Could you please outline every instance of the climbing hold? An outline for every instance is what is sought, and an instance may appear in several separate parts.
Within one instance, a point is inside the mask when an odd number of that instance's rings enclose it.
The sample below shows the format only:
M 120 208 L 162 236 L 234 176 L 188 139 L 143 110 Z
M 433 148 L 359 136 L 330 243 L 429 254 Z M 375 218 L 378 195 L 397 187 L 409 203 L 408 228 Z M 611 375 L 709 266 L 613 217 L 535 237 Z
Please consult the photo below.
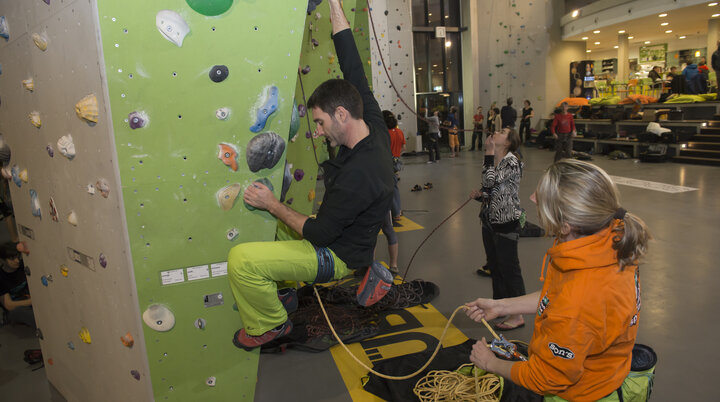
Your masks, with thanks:
M 264 168 L 271 168 L 275 166 L 280 159 L 285 149 L 285 142 L 280 136 L 273 132 L 264 132 L 253 137 L 249 142 L 246 149 L 246 160 L 251 172 L 256 172 Z
M 313 189 L 311 189 L 308 194 L 308 201 L 312 201 L 311 202 L 315 199 L 316 195 L 315 190 Z
M 310 130 L 307 130 L 305 134 L 306 138 L 310 139 L 312 136 L 312 134 Z
M 134 339 L 130 332 L 127 332 L 126 334 L 120 337 L 122 344 L 127 347 L 130 348 L 134 345 Z
M 100 193 L 103 198 L 108 198 L 110 191 L 109 185 L 108 184 L 106 180 L 102 178 L 101 178 L 96 181 L 95 187 L 100 191 Z
M 44 337 L 42 332 L 40 328 L 37 328 L 35 332 L 35 336 L 41 340 L 44 340 Z
M 47 49 L 47 39 L 43 36 L 37 33 L 33 33 L 31 37 L 36 46 L 41 50 L 44 51 Z
M 334 65 L 335 60 L 335 56 L 331 54 L 329 54 L 328 57 L 328 63 L 332 65 L 333 63 Z
M 226 234 L 226 236 L 227 240 L 232 241 L 236 239 L 239 234 L 239 232 L 237 228 L 231 228 Z
M 294 200 L 294 198 L 289 198 L 288 200 L 287 198 L 286 204 L 288 205 L 292 205 L 292 204 Z
M 106 268 L 107 266 L 107 260 L 106 256 L 102 253 L 100 253 L 99 256 L 99 262 L 102 268 Z
M 87 344 L 91 344 L 92 342 L 91 337 L 89 331 L 86 327 L 82 327 L 80 331 L 79 332 L 79 336 L 83 342 Z
M 154 330 L 161 332 L 166 332 L 172 329 L 175 323 L 175 318 L 173 313 L 165 306 L 158 304 L 152 304 L 143 312 L 143 320 L 147 326 Z
M 51 218 L 53 221 L 57 222 L 59 221 L 58 216 L 58 214 L 55 202 L 53 198 L 54 197 L 50 197 L 49 205 L 50 207 L 50 214 Z
M 236 199 L 241 189 L 241 185 L 237 183 L 230 185 L 225 187 L 221 189 L 216 193 L 216 197 L 218 202 L 222 209 L 226 211 L 230 210 L 233 206 Z
M 32 189 L 28 192 L 30 193 L 31 201 L 31 205 L 32 215 L 37 217 L 41 217 L 41 211 L 40 204 L 37 193 L 34 189 Z
M 256 120 L 254 125 L 249 128 L 251 132 L 257 133 L 264 129 L 268 119 L 276 110 L 278 105 L 278 95 L 279 89 L 275 86 L 267 86 L 265 89 L 258 102 L 261 106 L 257 109 L 256 116 Z
M 78 117 L 92 123 L 97 123 L 99 114 L 97 100 L 96 96 L 93 94 L 89 94 L 82 98 L 75 106 L 75 110 Z
M 212 376 L 206 379 L 206 385 L 210 386 L 211 387 L 215 387 L 216 383 L 216 377 Z
M 7 42 L 9 39 L 9 28 L 5 17 L 4 16 L 0 16 L 0 37 L 4 38 Z
M 67 266 L 63 265 L 61 265 L 60 270 L 63 277 L 68 277 L 69 273 L 69 268 Z
M 92 195 L 96 194 L 95 193 L 95 188 L 93 184 L 88 184 L 87 187 L 87 192 Z
M 319 41 L 317 39 L 313 38 L 311 38 L 311 42 L 313 46 L 314 47 L 320 46 L 319 45 Z
M 294 178 L 296 181 L 300 181 L 303 179 L 304 175 L 304 171 L 301 169 L 296 169 L 294 172 Z
M 218 108 L 216 111 L 216 118 L 220 120 L 225 120 L 229 117 L 230 111 L 230 109 L 226 107 L 221 107 L 223 108 Z
M 318 12 L 316 12 L 315 17 L 316 20 L 320 20 L 322 18 L 322 14 Z
M 67 345 L 70 350 L 75 350 L 75 347 L 73 342 L 71 341 L 67 343 Z
M 229 70 L 227 66 L 223 65 L 215 65 L 210 69 L 209 73 L 209 77 L 213 82 L 218 83 L 223 81 L 227 78 L 229 74 Z
M 187 3 L 192 9 L 200 14 L 207 16 L 217 16 L 224 13 L 232 6 L 233 0 L 186 0 Z
M 24 80 L 22 82 L 23 87 L 27 90 L 31 92 L 35 91 L 34 90 L 34 80 L 31 78 Z
M 308 65 L 307 65 L 301 69 L 302 74 L 305 75 L 309 73 L 310 73 L 311 69 L 312 68 Z
M 46 150 L 48 154 L 51 158 L 54 157 L 54 149 L 53 149 L 51 144 L 49 144 L 46 146 Z
M 203 318 L 199 318 L 195 320 L 194 325 L 197 329 L 201 329 L 204 330 L 206 326 L 206 322 Z
M 299 106 L 298 104 L 298 114 L 300 118 L 302 118 L 306 116 L 307 112 L 307 108 L 304 104 L 300 104 Z
M 290 142 L 294 143 L 297 139 L 297 138 L 298 137 L 296 133 L 294 136 L 293 135 L 291 139 L 290 137 Z
M 238 150 L 234 145 L 226 143 L 220 143 L 219 146 L 218 157 L 225 165 L 230 167 L 234 171 L 238 171 L 238 162 L 237 164 Z
M 288 138 L 290 139 L 297 134 L 298 129 L 299 131 L 300 123 L 300 118 L 297 105 L 294 101 L 291 115 L 291 119 Z
M 78 219 L 77 214 L 73 211 L 71 211 L 67 218 L 68 223 L 69 223 L 74 226 L 77 226 L 78 224 Z
M 46 276 L 42 276 L 41 279 L 41 281 L 42 285 L 43 285 L 47 287 L 49 284 L 49 282 Z
M 131 370 L 130 373 L 133 378 L 139 381 L 141 379 L 141 375 L 140 375 L 139 371 L 135 370 Z
M 177 12 L 170 10 L 161 10 L 156 15 L 156 27 L 165 38 L 181 48 L 185 37 L 190 31 L 190 28 L 183 18 Z
M 287 191 L 288 191 L 292 181 L 291 169 L 293 165 L 286 160 L 285 162 L 285 166 L 283 180 L 281 189 L 280 202 L 284 202 Z
M 315 10 L 318 5 L 323 1 L 321 0 L 309 0 L 307 8 L 307 11 L 308 15 Z
M 28 248 L 27 242 L 23 241 L 19 241 L 16 246 L 16 250 L 21 253 L 27 255 L 31 254 L 30 253 L 29 246 Z
M 128 116 L 128 122 L 131 129 L 136 129 L 141 128 L 146 126 L 149 121 L 147 116 L 144 112 L 132 111 Z
M 270 191 L 274 191 L 274 188 L 272 184 L 269 179 L 265 178 L 261 178 L 254 181 L 254 183 L 261 183 L 270 189 Z M 249 210 L 253 211 L 257 209 L 246 202 L 244 202 L 245 207 Z
M 42 124 L 40 116 L 40 114 L 38 111 L 34 111 L 29 114 L 29 118 L 32 125 L 38 128 L 40 128 Z
M 238 311 L 237 303 L 233 303 L 232 308 L 234 311 Z
M 75 157 L 75 147 L 72 138 L 71 134 L 67 134 L 59 139 L 57 143 L 58 148 L 61 154 L 71 160 Z
M 17 187 L 21 187 L 22 185 L 22 181 L 19 174 L 20 170 L 18 166 L 14 165 L 11 169 L 11 177 L 13 181 L 17 186 Z
M 42 0 L 48 5 L 50 5 L 50 0 Z
M 28 181 L 28 173 L 27 169 L 22 169 L 19 173 L 19 177 L 22 181 L 23 182 L 27 183 Z

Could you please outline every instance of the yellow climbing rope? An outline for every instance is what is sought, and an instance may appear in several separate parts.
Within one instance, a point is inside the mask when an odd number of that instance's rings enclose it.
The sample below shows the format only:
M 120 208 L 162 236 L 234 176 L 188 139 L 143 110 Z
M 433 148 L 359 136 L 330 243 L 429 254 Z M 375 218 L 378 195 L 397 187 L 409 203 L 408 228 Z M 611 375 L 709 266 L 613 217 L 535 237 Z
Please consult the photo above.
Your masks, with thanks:
M 456 371 L 439 370 L 430 372 L 424 377 L 418 381 L 413 390 L 414 393 L 421 402 L 442 401 L 471 401 L 494 402 L 499 401 L 500 393 L 502 385 L 501 379 L 496 375 L 488 373 L 478 377 L 478 370 L 472 363 L 463 365 Z M 468 376 L 458 372 L 464 367 L 472 366 L 473 376 Z

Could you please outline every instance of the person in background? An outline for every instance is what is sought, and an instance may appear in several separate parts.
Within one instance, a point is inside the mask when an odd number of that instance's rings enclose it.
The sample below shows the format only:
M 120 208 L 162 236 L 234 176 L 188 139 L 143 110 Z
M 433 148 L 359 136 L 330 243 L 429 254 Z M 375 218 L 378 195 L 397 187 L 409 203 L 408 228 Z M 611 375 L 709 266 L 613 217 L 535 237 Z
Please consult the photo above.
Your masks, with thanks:
M 653 66 L 652 70 L 648 73 L 648 78 L 652 80 L 652 87 L 656 89 L 658 88 L 662 88 L 663 84 L 662 73 L 662 68 L 659 66 Z
M 513 102 L 513 98 L 509 97 L 506 101 L 506 106 L 503 107 L 500 113 L 502 121 L 502 125 L 501 128 L 505 128 L 507 127 L 511 128 L 515 128 L 515 124 L 517 119 L 517 112 L 512 106 Z M 495 131 L 500 131 L 497 127 Z
M 522 116 L 521 120 L 519 133 L 522 143 L 525 143 L 529 141 L 531 136 L 530 130 L 531 124 L 531 118 L 534 117 L 534 112 L 530 102 L 527 98 L 524 102 L 524 106 L 522 110 Z
M 499 108 L 495 107 L 493 110 L 494 114 L 493 119 L 493 131 L 487 134 L 489 136 L 493 134 L 502 130 L 502 121 L 501 114 Z
M 428 116 L 428 111 L 429 110 L 425 109 L 425 118 L 428 124 L 428 149 L 429 159 L 427 163 L 435 163 L 440 160 L 439 143 L 439 139 L 441 135 L 439 127 L 440 126 L 439 113 L 438 111 L 433 112 L 433 116 Z
M 572 138 L 576 137 L 577 135 L 573 116 L 568 111 L 569 106 L 567 102 L 561 102 L 562 112 L 555 114 L 553 121 L 550 128 L 550 132 L 555 140 L 555 147 L 556 153 L 554 159 L 555 162 L 563 158 L 572 158 Z
M 475 150 L 476 143 L 477 141 L 478 147 L 477 145 L 478 150 L 482 149 L 481 142 L 482 144 L 483 121 L 484 117 L 482 111 L 482 107 L 477 107 L 477 113 L 473 117 L 473 124 L 474 124 L 472 137 L 472 141 L 470 151 Z
M 490 106 L 487 113 L 487 117 L 486 124 L 487 128 L 486 135 L 488 136 L 492 134 L 495 130 L 494 127 L 494 119 L 496 106 L 497 102 L 493 101 Z
M 21 255 L 15 244 L 10 242 L 0 245 L 0 311 L 3 315 L 0 319 L 0 324 L 8 323 L 17 323 L 26 325 L 35 328 L 36 324 L 32 307 L 32 301 L 30 296 Z
M 470 359 L 478 368 L 500 375 L 512 382 L 506 382 L 504 392 L 513 393 L 520 401 L 630 401 L 643 400 L 636 394 L 648 392 L 624 384 L 633 380 L 630 375 L 633 348 L 637 337 L 641 297 L 638 261 L 646 253 L 650 237 L 647 227 L 640 218 L 622 209 L 617 188 L 605 171 L 587 162 L 566 159 L 553 164 L 544 172 L 531 199 L 536 203 L 541 226 L 556 240 L 547 252 L 541 270 L 542 289 L 526 296 L 497 300 L 479 298 L 466 304 L 466 314 L 476 322 L 514 314 L 533 314 L 535 323 L 528 351 L 528 360 L 519 362 L 500 360 L 488 349 L 485 338 L 474 344 Z
M 706 62 L 706 58 L 702 56 L 698 64 L 698 71 L 706 75 L 709 73 L 709 69 Z
M 460 146 L 458 136 L 458 128 L 459 124 L 457 118 L 457 106 L 452 106 L 449 113 L 447 117 L 446 125 L 448 128 L 449 144 L 451 151 L 450 157 L 455 157 L 457 152 L 459 154 Z
M 481 214 L 482 238 L 487 260 L 486 265 L 476 271 L 478 275 L 492 277 L 493 300 L 525 295 L 525 288 L 518 256 L 518 246 L 521 211 L 519 197 L 519 186 L 522 175 L 523 164 L 515 153 L 520 145 L 520 137 L 514 129 L 504 128 L 489 135 L 485 143 L 485 159 L 483 167 L 482 187 L 471 192 L 470 197 L 482 202 Z M 524 318 L 518 314 L 508 315 L 504 321 L 495 325 L 496 329 L 506 331 L 524 327 Z
M 713 69 L 716 73 L 716 76 L 720 76 L 720 40 L 718 40 L 716 45 L 716 49 L 713 53 L 711 59 L 711 65 Z M 716 77 L 717 96 L 716 100 L 720 100 L 720 83 Z
M 399 172 L 402 168 L 403 165 L 400 159 L 406 145 L 406 140 L 403 131 L 399 128 L 397 119 L 393 113 L 385 109 L 383 113 L 386 125 L 390 135 L 391 147 L 391 151 L 393 159 L 393 170 L 395 174 L 395 186 L 393 196 L 393 201 L 391 211 L 393 220 L 399 218 L 402 214 L 399 188 L 397 184 L 399 180 Z

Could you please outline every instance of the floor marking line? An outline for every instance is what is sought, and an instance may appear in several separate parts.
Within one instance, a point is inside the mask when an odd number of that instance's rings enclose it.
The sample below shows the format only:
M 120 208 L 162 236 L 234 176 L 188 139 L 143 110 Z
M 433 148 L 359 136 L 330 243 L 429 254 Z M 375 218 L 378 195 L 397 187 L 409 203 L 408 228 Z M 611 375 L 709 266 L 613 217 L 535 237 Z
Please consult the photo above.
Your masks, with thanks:
M 623 185 L 668 193 L 678 193 L 699 190 L 696 188 L 669 184 L 651 181 L 630 178 L 617 176 L 609 176 L 615 184 Z

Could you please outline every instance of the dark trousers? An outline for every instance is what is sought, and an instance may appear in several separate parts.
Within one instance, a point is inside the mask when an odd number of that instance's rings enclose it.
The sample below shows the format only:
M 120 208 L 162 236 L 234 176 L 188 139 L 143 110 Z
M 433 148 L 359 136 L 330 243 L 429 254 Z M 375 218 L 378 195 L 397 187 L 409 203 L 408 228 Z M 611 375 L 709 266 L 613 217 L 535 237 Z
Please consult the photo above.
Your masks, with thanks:
M 401 209 L 400 192 L 398 186 L 399 177 L 395 176 L 395 185 L 393 193 L 393 197 L 391 206 L 391 210 L 392 218 L 394 218 L 400 215 L 402 211 Z
M 478 149 L 482 149 L 482 131 L 478 130 L 474 130 L 472 134 L 472 141 L 471 145 L 470 150 L 475 150 L 476 144 L 477 142 L 477 147 Z
M 429 133 L 430 138 L 428 142 L 428 147 L 429 161 L 440 160 L 439 141 L 438 137 L 436 133 Z
M 485 218 L 482 227 L 482 237 L 487 259 L 487 266 L 490 270 L 492 281 L 493 299 L 500 299 L 525 295 L 525 288 L 519 263 L 518 252 L 518 245 L 520 225 L 518 220 L 502 224 L 491 225 Z
M 561 159 L 566 158 L 572 158 L 572 133 L 557 133 L 558 137 L 555 142 L 555 154 L 554 161 L 556 162 Z
M 519 135 L 522 143 L 524 143 L 530 140 L 530 118 L 521 120 L 519 131 Z

